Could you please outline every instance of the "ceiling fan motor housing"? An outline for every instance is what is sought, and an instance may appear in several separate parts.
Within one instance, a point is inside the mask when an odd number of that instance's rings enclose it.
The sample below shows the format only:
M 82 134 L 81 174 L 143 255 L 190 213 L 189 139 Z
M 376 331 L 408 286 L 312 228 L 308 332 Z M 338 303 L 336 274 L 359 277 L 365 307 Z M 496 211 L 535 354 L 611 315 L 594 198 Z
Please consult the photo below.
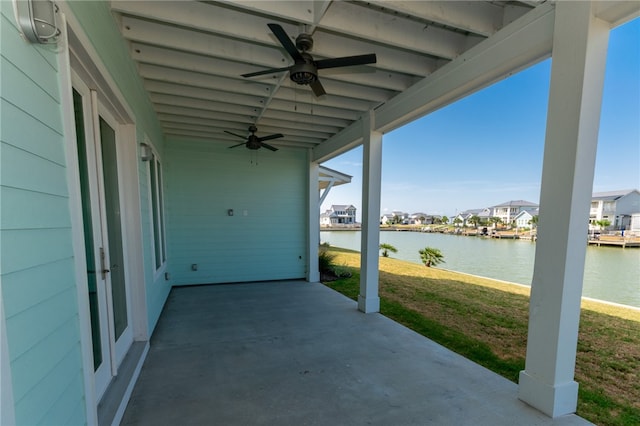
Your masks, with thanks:
M 258 137 L 253 134 L 248 137 L 248 139 L 246 143 L 246 147 L 249 149 L 256 150 L 260 148 L 261 144 Z
M 318 74 L 315 67 L 311 64 L 304 62 L 302 62 L 291 67 L 291 71 L 289 72 L 289 76 L 295 83 L 302 84 L 310 84 L 318 79 Z
M 302 85 L 307 85 L 312 83 L 317 80 L 317 70 L 310 55 L 303 53 L 303 56 L 306 62 L 299 62 L 293 65 L 290 70 L 290 79 L 296 83 Z

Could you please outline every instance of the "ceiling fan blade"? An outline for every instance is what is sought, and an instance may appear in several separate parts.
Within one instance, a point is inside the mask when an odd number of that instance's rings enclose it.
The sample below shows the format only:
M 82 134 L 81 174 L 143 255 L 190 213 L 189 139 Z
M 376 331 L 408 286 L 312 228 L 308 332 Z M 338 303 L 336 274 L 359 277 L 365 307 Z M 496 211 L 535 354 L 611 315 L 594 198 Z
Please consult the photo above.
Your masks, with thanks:
M 246 136 L 244 136 L 228 131 L 224 130 L 225 133 L 230 134 L 234 136 L 238 137 L 242 139 L 246 139 Z
M 376 63 L 377 59 L 376 54 L 367 54 L 361 55 L 344 57 L 329 59 L 319 60 L 315 62 L 317 69 L 323 69 L 340 67 L 369 64 Z
M 270 135 L 258 138 L 258 141 L 261 142 L 269 140 L 271 140 L 284 137 L 284 135 L 282 134 L 274 134 Z
M 272 151 L 276 151 L 279 149 L 272 146 L 261 142 L 262 143 L 260 143 L 262 147 L 266 148 Z
M 234 148 L 239 146 L 246 145 L 246 142 L 242 142 L 244 143 L 240 143 L 236 145 L 234 145 L 228 148 L 231 149 L 229 148 Z
M 312 89 L 316 97 L 318 97 L 322 96 L 326 94 L 326 92 L 319 80 L 317 80 L 309 84 L 309 85 Z
M 287 51 L 294 61 L 299 62 L 304 60 L 302 56 L 294 44 L 281 26 L 273 23 L 269 23 L 268 26 L 276 37 Z
M 291 67 L 284 67 L 282 68 L 275 68 L 251 73 L 243 74 L 240 76 L 247 78 L 262 75 L 280 72 L 285 71 L 289 71 Z

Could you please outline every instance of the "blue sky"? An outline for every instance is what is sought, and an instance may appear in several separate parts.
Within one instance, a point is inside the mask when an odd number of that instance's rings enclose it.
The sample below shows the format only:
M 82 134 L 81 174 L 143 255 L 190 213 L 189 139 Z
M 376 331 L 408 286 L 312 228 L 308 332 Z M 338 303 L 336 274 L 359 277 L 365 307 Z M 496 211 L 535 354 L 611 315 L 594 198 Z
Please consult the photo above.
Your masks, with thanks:
M 463 210 L 486 207 L 511 200 L 539 201 L 551 61 L 549 59 L 479 92 L 383 136 L 381 214 L 395 210 L 452 216 Z M 640 18 L 613 30 L 610 35 L 593 191 L 597 192 L 624 189 L 640 188 Z M 334 204 L 353 204 L 358 210 L 358 221 L 361 213 L 362 161 L 362 148 L 360 147 L 322 164 L 353 176 L 352 183 L 333 188 L 322 205 L 321 212 Z

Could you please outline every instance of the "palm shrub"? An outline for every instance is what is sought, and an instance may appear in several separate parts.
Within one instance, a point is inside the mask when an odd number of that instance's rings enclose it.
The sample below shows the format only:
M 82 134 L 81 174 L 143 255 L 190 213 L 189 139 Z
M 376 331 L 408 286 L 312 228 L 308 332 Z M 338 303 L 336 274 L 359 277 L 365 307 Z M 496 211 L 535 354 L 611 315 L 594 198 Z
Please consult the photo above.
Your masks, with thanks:
M 385 257 L 389 257 L 389 252 L 396 253 L 398 252 L 397 248 L 390 244 L 386 243 L 382 243 L 379 245 L 379 249 L 382 250 L 382 256 Z
M 439 249 L 428 247 L 419 250 L 421 260 L 426 267 L 429 267 L 437 265 L 441 263 L 445 263 L 444 256 Z
M 329 272 L 333 271 L 334 267 L 335 267 L 334 262 L 336 254 L 328 252 L 328 248 L 329 248 L 328 244 L 322 244 L 319 249 L 319 272 Z

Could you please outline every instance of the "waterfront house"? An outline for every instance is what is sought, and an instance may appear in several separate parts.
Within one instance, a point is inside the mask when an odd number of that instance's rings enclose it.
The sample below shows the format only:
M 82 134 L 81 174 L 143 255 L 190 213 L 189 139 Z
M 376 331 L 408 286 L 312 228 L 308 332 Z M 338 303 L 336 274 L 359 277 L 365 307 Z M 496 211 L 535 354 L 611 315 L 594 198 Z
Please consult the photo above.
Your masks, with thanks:
M 380 224 L 384 225 L 388 225 L 394 223 L 394 215 L 392 214 L 383 214 L 380 218 Z
M 453 221 L 455 224 L 456 219 L 460 219 L 456 225 L 457 226 L 465 227 L 472 226 L 469 221 L 472 217 L 477 216 L 482 223 L 486 223 L 491 216 L 491 208 L 483 208 L 481 209 L 472 209 L 466 210 L 456 215 Z
M 45 425 L 118 424 L 149 351 L 155 351 L 151 339 L 173 287 L 182 292 L 204 284 L 260 282 L 262 291 L 275 281 L 291 283 L 318 282 L 320 164 L 356 147 L 363 146 L 361 283 L 357 304 L 340 305 L 379 318 L 378 261 L 382 149 L 384 135 L 552 56 L 541 196 L 540 229 L 531 294 L 536 304 L 530 315 L 526 364 L 508 400 L 521 400 L 554 418 L 575 412 L 578 389 L 574 374 L 585 245 L 574 223 L 587 223 L 597 140 L 600 105 L 585 105 L 584 99 L 601 100 L 609 30 L 638 16 L 640 3 L 624 1 L 564 2 L 352 2 L 332 1 L 266 2 L 126 1 L 38 1 L 35 9 L 28 0 L 0 1 L 2 78 L 0 83 L 1 153 L 0 425 Z M 376 53 L 378 62 L 344 72 L 306 67 L 265 76 L 241 77 L 301 61 L 290 39 L 303 31 L 313 32 L 315 56 L 322 59 Z M 268 359 L 255 359 L 264 365 L 264 383 L 287 414 L 298 414 L 296 399 L 309 397 L 303 392 L 290 396 L 274 384 L 286 383 L 268 375 Z M 463 371 L 445 396 L 487 393 L 472 384 L 484 383 L 442 357 L 437 360 L 443 371 Z M 235 296 L 225 305 L 240 317 L 248 302 L 261 303 L 251 286 L 227 286 Z M 475 418 L 479 405 L 426 403 L 421 418 L 432 415 L 431 406 L 454 412 L 456 420 Z M 308 313 L 323 310 L 314 296 L 295 299 L 299 321 L 287 323 L 286 328 L 304 327 Z M 187 365 L 177 355 L 168 374 L 195 378 L 211 365 Z M 169 407 L 190 423 L 196 403 L 208 404 L 206 390 L 197 399 Z M 382 370 L 358 364 L 353 382 L 369 383 Z M 203 323 L 196 336 L 204 340 L 230 323 Z M 343 357 L 326 359 L 326 366 L 343 365 L 353 348 L 346 344 Z M 363 401 L 356 391 L 348 408 L 382 405 Z M 229 367 L 226 384 L 247 379 Z M 158 377 L 157 395 L 174 393 Z M 415 379 L 416 390 L 432 381 L 421 375 Z M 497 403 L 482 406 L 499 419 Z M 241 402 L 241 395 L 229 391 L 229 402 Z M 267 146 L 255 144 L 255 137 L 269 137 Z M 279 340 L 283 353 L 288 353 L 288 340 Z M 256 328 L 257 323 L 242 323 L 244 329 Z M 287 34 L 273 32 L 273 22 Z M 268 416 L 273 405 L 259 410 Z M 202 300 L 188 302 L 202 309 Z
M 392 211 L 392 215 L 395 221 L 396 219 L 397 223 L 404 224 L 408 224 L 410 215 L 406 212 L 398 211 Z
M 538 208 L 538 204 L 523 200 L 513 200 L 491 207 L 492 213 L 491 212 L 492 217 L 500 218 L 503 224 L 510 225 L 520 212 L 525 211 L 533 212 Z
M 433 216 L 421 212 L 417 212 L 412 214 L 409 216 L 409 224 L 424 225 L 429 224 L 433 224 Z
M 460 213 L 454 218 L 454 222 L 456 226 L 465 227 L 469 226 L 468 220 L 475 215 L 477 214 L 473 212 L 479 212 L 482 210 L 480 209 L 471 209 Z
M 332 205 L 329 209 L 324 212 L 320 217 L 320 224 L 324 226 L 347 225 L 354 225 L 356 222 L 356 208 L 352 205 Z
M 531 210 L 523 210 L 518 213 L 513 220 L 516 228 L 532 228 L 531 220 L 532 220 L 534 216 L 538 215 L 539 209 L 535 208 L 537 209 Z
M 631 228 L 631 223 L 632 215 L 640 212 L 640 191 L 636 189 L 632 190 L 623 190 L 593 193 L 592 195 L 589 219 L 589 229 L 599 228 L 596 224 L 597 221 L 606 220 L 610 222 L 610 225 L 604 229 L 622 230 Z
M 635 234 L 636 235 L 640 235 L 640 213 L 635 213 L 631 215 L 631 219 L 629 227 L 629 231 Z
M 380 216 L 380 224 L 409 224 L 410 220 L 410 216 L 408 213 L 400 211 L 392 211 L 392 213 L 384 214 Z

